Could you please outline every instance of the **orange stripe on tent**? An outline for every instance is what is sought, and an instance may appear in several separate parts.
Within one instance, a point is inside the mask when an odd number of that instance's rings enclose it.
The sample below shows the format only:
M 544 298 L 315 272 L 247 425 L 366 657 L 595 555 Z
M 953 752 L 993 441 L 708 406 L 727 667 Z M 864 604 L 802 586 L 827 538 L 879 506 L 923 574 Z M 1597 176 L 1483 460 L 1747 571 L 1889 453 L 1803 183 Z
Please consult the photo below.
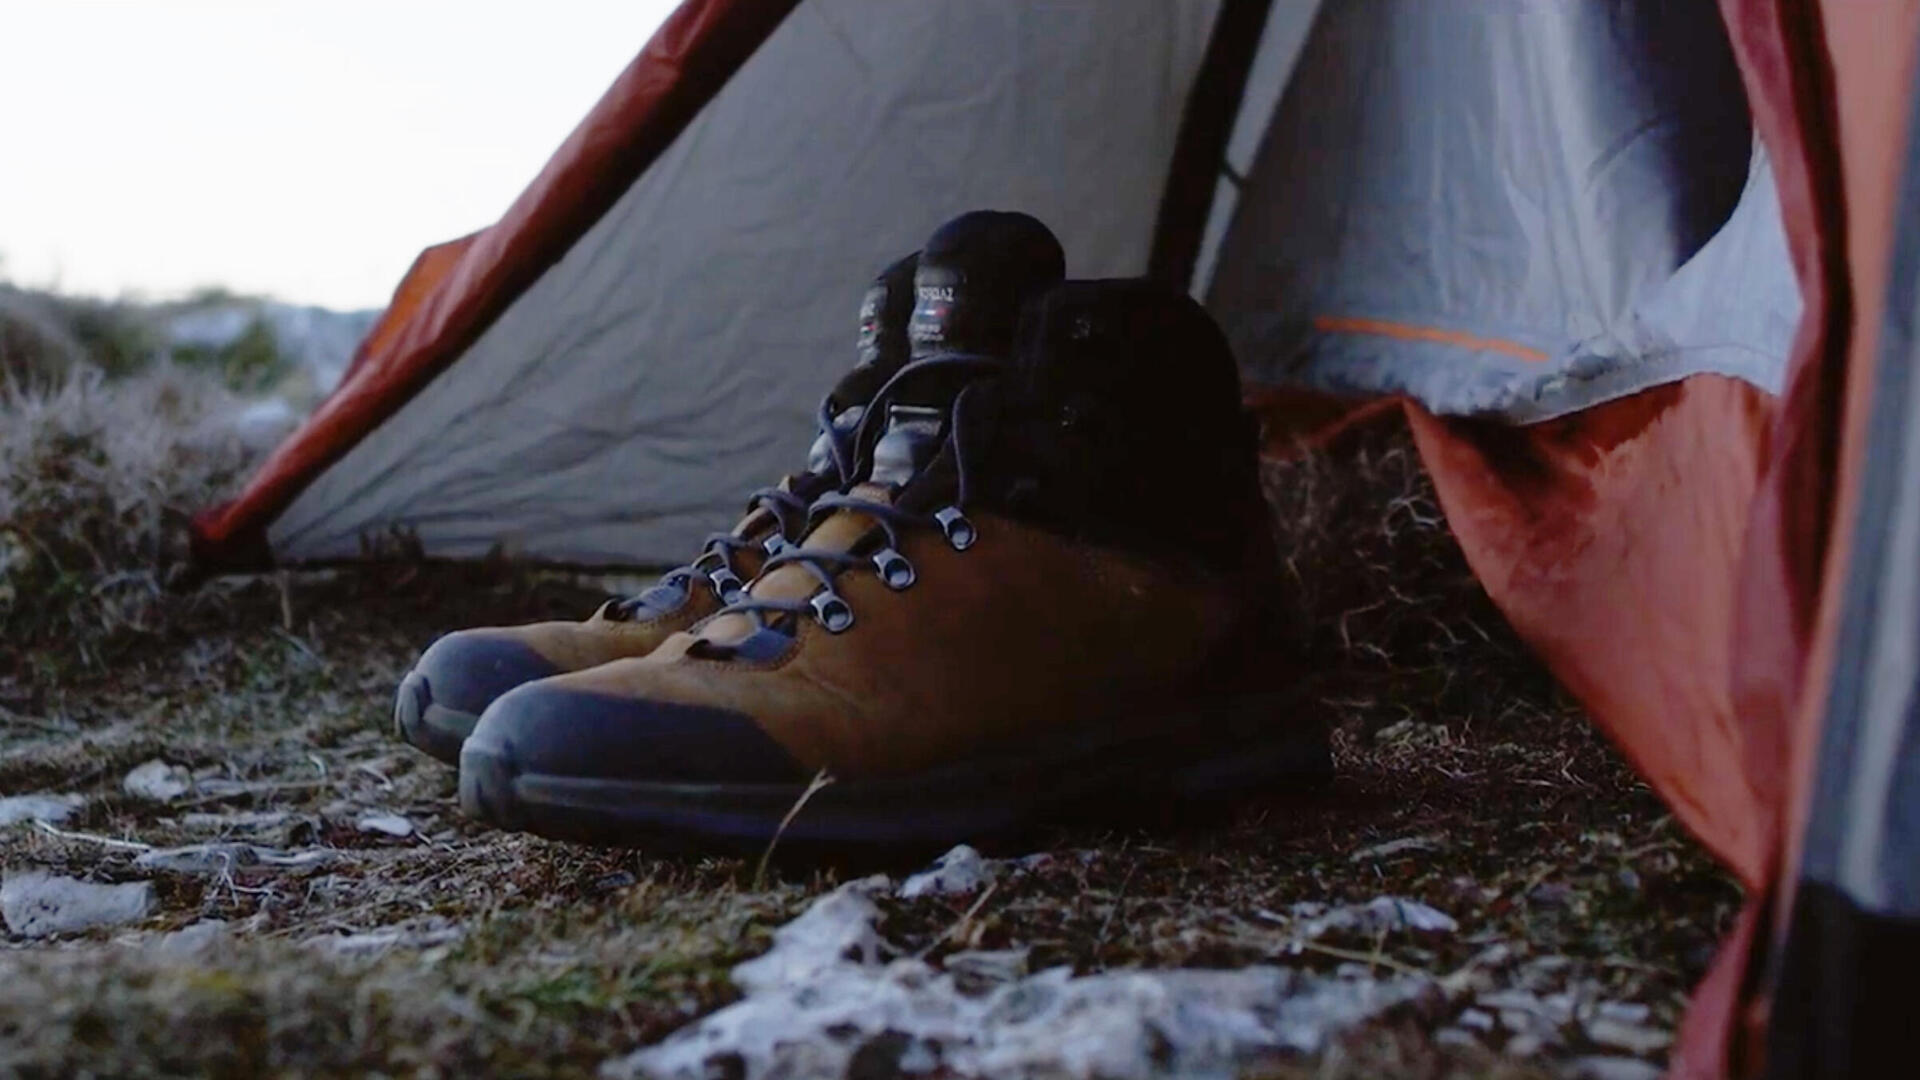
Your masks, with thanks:
M 1375 319 L 1330 317 L 1322 316 L 1314 319 L 1313 324 L 1316 330 L 1326 333 L 1362 334 L 1449 345 L 1479 351 L 1501 353 L 1530 363 L 1545 363 L 1550 357 L 1543 351 L 1502 339 L 1484 338 L 1462 332 Z

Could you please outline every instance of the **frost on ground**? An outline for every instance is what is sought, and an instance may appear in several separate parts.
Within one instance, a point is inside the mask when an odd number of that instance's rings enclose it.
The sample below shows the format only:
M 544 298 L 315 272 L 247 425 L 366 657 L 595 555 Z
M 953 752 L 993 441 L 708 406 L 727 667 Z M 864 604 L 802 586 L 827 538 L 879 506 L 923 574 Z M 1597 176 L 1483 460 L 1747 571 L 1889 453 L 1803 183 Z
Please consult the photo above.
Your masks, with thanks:
M 1443 996 L 1437 979 L 1421 975 L 1374 976 L 1364 970 L 1328 975 L 1270 966 L 1220 970 L 1127 971 L 1080 975 L 1065 965 L 1025 976 L 998 955 L 985 976 L 966 951 L 948 956 L 942 969 L 879 936 L 874 893 L 892 888 L 885 878 L 853 882 L 816 901 L 802 916 L 777 931 L 769 952 L 734 969 L 733 978 L 746 997 L 649 1049 L 607 1063 L 603 1076 L 691 1080 L 716 1075 L 744 1077 L 835 1076 L 881 1072 L 994 1077 L 1046 1076 L 1067 1078 L 1232 1075 L 1236 1068 L 1269 1053 L 1314 1054 L 1334 1035 L 1422 996 Z M 961 864 L 986 875 L 978 854 L 967 847 L 943 860 L 948 871 Z

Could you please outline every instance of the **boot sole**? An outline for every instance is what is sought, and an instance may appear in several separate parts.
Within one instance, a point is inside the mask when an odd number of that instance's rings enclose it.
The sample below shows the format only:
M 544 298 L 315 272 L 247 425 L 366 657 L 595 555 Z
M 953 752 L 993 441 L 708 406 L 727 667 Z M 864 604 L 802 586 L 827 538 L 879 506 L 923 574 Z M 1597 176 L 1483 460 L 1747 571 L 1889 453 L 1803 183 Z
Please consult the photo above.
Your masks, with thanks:
M 568 841 L 675 849 L 761 851 L 778 835 L 782 849 L 932 849 L 1044 825 L 1137 818 L 1146 808 L 1171 809 L 1226 803 L 1282 785 L 1293 791 L 1324 785 L 1332 776 L 1331 752 L 1323 729 L 1249 737 L 1247 726 L 1272 730 L 1277 715 L 1268 699 L 1252 699 L 1226 706 L 1240 722 L 1221 725 L 1222 705 L 1195 712 L 1164 726 L 1167 734 L 1102 745 L 1069 744 L 1012 757 L 983 758 L 903 777 L 832 782 L 801 801 L 809 785 L 637 781 L 545 775 L 520 771 L 509 747 L 469 742 L 460 755 L 459 797 L 465 813 L 497 827 Z M 1227 728 L 1227 736 L 1197 747 L 1177 735 L 1195 723 Z
M 479 720 L 477 715 L 449 708 L 433 701 L 430 687 L 424 675 L 417 671 L 410 671 L 403 679 L 397 692 L 394 713 L 394 730 L 397 737 L 449 765 L 460 766 L 462 747 Z

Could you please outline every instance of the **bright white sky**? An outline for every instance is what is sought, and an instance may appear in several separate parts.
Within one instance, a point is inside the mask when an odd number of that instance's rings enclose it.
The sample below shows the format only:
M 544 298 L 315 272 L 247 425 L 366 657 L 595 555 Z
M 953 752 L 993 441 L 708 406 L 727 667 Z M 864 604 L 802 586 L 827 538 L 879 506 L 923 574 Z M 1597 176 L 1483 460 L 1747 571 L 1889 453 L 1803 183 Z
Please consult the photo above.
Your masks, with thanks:
M 0 0 L 0 278 L 73 292 L 163 298 L 208 285 L 340 308 L 381 307 L 419 249 L 494 222 L 675 5 L 669 0 Z

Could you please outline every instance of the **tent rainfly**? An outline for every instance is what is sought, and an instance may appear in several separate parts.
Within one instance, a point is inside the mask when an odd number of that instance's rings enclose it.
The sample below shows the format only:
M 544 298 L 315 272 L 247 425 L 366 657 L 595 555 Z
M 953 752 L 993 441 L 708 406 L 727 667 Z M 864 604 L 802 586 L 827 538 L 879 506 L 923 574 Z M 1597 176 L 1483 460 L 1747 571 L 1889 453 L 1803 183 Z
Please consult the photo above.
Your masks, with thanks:
M 952 214 L 981 205 L 1030 211 L 1056 228 L 1077 277 L 1151 274 L 1188 285 L 1225 325 L 1242 360 L 1251 400 L 1280 441 L 1372 400 L 1402 409 L 1468 560 L 1509 619 L 1692 830 L 1749 885 L 1750 904 L 1696 996 L 1674 1061 L 1677 1075 L 1825 1075 L 1892 1059 L 1920 928 L 1920 417 L 1920 144 L 1908 140 L 1920 0 L 1057 0 L 686 0 L 496 225 L 422 253 L 332 395 L 268 460 L 236 500 L 196 518 L 195 555 L 211 571 L 355 558 L 397 532 L 430 556 L 475 557 L 495 549 L 572 565 L 672 564 L 807 445 L 813 401 L 848 359 L 847 322 L 865 278 Z

